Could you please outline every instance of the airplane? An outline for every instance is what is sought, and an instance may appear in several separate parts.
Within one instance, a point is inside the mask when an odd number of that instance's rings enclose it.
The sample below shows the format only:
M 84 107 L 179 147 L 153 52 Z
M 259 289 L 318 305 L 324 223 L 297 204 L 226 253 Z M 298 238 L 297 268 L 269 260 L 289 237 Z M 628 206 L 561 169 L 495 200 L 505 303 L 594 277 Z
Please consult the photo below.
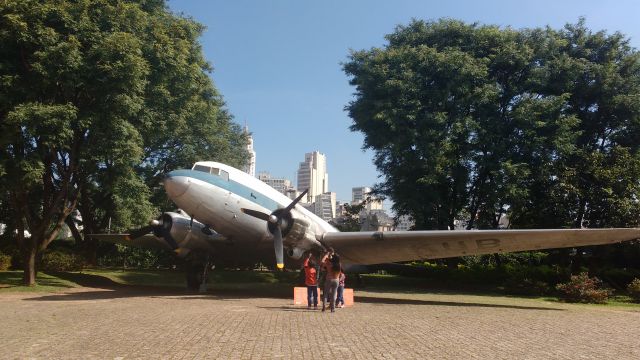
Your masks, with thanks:
M 340 256 L 346 270 L 356 272 L 368 265 L 497 253 L 608 244 L 632 240 L 640 238 L 640 228 L 584 229 L 477 230 L 462 230 L 342 232 L 299 204 L 306 191 L 293 200 L 256 178 L 240 170 L 219 162 L 203 161 L 195 163 L 191 169 L 175 170 L 167 173 L 163 182 L 167 196 L 181 209 L 175 212 L 166 212 L 147 226 L 124 234 L 92 234 L 87 236 L 116 243 L 171 250 L 187 261 L 187 288 L 195 290 L 205 287 L 207 269 L 212 263 L 239 266 L 251 266 L 259 262 L 268 263 L 275 252 L 276 265 L 281 270 L 285 265 L 285 249 L 288 264 L 295 264 L 306 252 L 321 253 L 331 246 Z

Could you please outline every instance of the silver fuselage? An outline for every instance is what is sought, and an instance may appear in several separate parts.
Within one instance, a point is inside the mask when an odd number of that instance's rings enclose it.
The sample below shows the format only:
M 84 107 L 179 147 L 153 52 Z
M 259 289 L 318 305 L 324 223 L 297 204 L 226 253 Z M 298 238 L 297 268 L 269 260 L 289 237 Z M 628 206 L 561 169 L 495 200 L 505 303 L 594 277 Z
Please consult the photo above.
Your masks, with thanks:
M 242 208 L 256 210 L 269 214 L 277 209 L 286 207 L 292 200 L 263 182 L 235 168 L 216 162 L 197 162 L 192 169 L 171 171 L 166 177 L 164 184 L 167 194 L 177 206 L 198 221 L 209 226 L 218 233 L 224 235 L 232 246 L 218 249 L 228 256 L 238 256 L 250 258 L 263 253 L 273 252 L 272 235 L 268 230 L 266 222 L 243 213 Z M 308 234 L 317 236 L 338 230 L 300 205 L 296 205 L 292 212 L 294 217 L 308 223 Z M 295 243 L 285 236 L 285 244 L 290 248 L 298 247 L 302 250 L 312 250 L 314 243 L 310 235 L 307 241 Z

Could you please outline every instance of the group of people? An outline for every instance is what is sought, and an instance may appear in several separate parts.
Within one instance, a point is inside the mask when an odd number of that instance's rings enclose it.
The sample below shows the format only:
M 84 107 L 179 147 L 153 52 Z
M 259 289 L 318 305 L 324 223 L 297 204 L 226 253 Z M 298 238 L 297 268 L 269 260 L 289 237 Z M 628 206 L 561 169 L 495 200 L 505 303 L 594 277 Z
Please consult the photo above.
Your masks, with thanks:
M 303 266 L 305 277 L 305 283 L 307 290 L 308 309 L 318 309 L 318 285 L 322 284 L 323 288 L 322 299 L 322 311 L 325 311 L 327 302 L 329 303 L 330 311 L 334 312 L 336 307 L 344 307 L 344 286 L 346 277 L 343 271 L 339 255 L 336 254 L 333 248 L 329 248 L 325 253 L 318 264 L 313 258 L 312 254 L 308 253 L 304 261 Z

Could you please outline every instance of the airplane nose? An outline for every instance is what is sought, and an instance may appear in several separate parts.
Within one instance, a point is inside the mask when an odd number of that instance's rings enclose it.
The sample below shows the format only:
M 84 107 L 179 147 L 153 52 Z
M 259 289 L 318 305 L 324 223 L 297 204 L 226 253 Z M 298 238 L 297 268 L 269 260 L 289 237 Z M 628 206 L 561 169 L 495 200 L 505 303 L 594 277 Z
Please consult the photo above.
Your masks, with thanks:
M 175 172 L 169 172 L 165 177 L 164 181 L 164 186 L 166 191 L 170 198 L 176 198 L 184 194 L 188 189 L 190 184 L 187 177 L 183 176 L 176 175 Z

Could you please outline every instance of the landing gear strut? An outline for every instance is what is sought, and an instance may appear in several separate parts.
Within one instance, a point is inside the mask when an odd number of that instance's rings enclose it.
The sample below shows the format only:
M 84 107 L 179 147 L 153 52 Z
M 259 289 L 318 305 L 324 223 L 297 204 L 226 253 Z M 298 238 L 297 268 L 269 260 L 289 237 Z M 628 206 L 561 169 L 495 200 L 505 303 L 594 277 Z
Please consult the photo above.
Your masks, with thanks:
M 203 293 L 207 291 L 207 287 L 208 271 L 212 264 L 211 260 L 208 255 L 204 261 L 198 261 L 194 259 L 186 261 L 186 274 L 187 290 L 195 292 L 197 291 Z

